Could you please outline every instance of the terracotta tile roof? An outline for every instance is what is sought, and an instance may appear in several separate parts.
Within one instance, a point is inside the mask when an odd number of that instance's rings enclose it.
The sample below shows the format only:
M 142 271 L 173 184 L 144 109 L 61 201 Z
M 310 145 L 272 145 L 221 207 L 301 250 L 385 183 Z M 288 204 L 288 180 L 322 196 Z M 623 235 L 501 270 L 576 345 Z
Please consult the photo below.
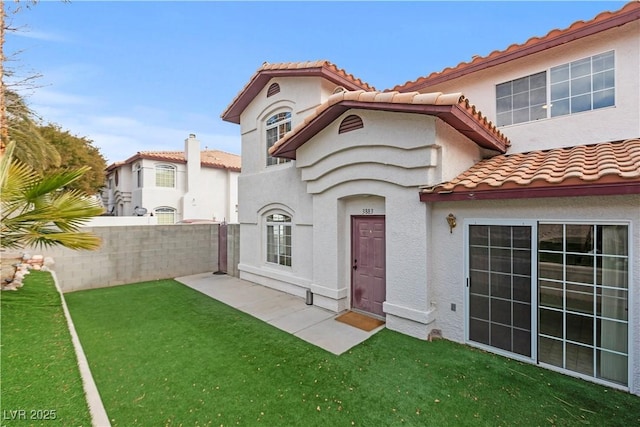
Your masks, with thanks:
M 420 190 L 422 201 L 466 200 L 500 198 L 526 198 L 559 196 L 640 193 L 640 139 L 629 140 L 505 155 L 501 155 L 479 162 L 453 180 Z
M 240 171 L 241 167 L 241 156 L 217 150 L 201 150 L 201 165 L 205 167 L 227 169 L 234 171 Z M 186 160 L 184 151 L 144 151 L 138 153 L 125 161 L 119 163 L 131 163 L 136 160 L 141 159 L 145 159 L 163 161 L 174 163 L 186 163 Z
M 368 91 L 376 90 L 375 88 L 350 74 L 328 61 L 324 60 L 319 61 L 278 63 L 272 64 L 266 62 L 257 70 L 246 85 L 238 94 L 221 115 L 223 120 L 239 124 L 240 116 L 242 112 L 247 106 L 272 78 L 279 77 L 301 77 L 305 76 L 318 77 L 322 77 L 339 85 L 348 90 L 356 90 L 360 89 Z
M 345 91 L 334 94 L 324 103 L 320 105 L 299 124 L 278 141 L 269 149 L 271 155 L 295 159 L 295 150 L 347 110 L 355 108 L 432 115 L 440 118 L 481 146 L 504 153 L 510 144 L 509 140 L 479 111 L 460 93 L 445 94 L 438 92 L 421 94 L 417 92 L 404 93 L 396 92 L 375 92 L 360 90 L 356 91 Z
M 504 50 L 497 50 L 484 57 L 477 56 L 470 62 L 461 62 L 456 66 L 442 70 L 395 87 L 389 90 L 402 91 L 400 92 L 426 90 L 431 86 L 478 71 L 557 46 L 584 37 L 588 36 L 640 19 L 640 2 L 632 1 L 616 12 L 604 11 L 591 20 L 587 21 L 577 21 L 565 29 L 554 29 L 542 37 L 533 37 L 522 44 L 513 44 Z

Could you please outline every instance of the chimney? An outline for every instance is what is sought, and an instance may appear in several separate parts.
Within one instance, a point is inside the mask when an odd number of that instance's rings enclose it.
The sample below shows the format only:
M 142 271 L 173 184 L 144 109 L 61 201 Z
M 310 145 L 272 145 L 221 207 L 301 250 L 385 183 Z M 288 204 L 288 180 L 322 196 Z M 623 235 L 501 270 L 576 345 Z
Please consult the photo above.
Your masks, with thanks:
M 197 189 L 199 179 L 201 164 L 200 147 L 200 143 L 195 134 L 189 134 L 189 136 L 185 141 L 185 158 L 187 163 L 186 192 L 188 193 L 193 190 Z

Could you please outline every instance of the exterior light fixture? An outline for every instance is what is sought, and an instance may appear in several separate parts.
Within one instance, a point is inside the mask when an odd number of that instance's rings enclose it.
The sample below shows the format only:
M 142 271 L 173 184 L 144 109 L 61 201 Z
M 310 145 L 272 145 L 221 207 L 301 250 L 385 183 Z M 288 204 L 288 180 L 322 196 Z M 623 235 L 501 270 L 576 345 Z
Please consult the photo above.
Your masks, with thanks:
M 450 213 L 446 218 L 448 224 L 450 229 L 450 233 L 452 233 L 453 228 L 455 228 L 457 224 L 456 219 L 456 217 L 452 214 L 454 213 Z

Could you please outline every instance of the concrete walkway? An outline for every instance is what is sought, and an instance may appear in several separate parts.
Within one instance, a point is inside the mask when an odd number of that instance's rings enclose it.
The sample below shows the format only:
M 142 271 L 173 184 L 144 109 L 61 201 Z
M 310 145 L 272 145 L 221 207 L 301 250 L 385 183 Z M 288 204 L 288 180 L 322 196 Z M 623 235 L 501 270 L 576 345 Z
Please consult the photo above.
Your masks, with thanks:
M 306 305 L 305 300 L 295 296 L 227 275 L 215 275 L 211 273 L 205 273 L 181 277 L 174 279 L 204 294 L 266 322 L 297 337 L 337 355 L 341 354 L 360 343 L 364 341 L 385 326 L 381 326 L 370 333 L 335 320 L 337 314 L 315 306 Z

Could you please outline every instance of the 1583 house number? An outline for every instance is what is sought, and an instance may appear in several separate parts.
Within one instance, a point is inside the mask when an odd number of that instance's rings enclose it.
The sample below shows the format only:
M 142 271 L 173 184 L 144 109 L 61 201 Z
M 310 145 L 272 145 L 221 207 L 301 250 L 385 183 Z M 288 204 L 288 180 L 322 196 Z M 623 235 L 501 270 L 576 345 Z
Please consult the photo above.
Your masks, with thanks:
M 370 215 L 374 214 L 374 209 L 372 208 L 363 208 L 362 210 L 362 214 L 365 215 Z

